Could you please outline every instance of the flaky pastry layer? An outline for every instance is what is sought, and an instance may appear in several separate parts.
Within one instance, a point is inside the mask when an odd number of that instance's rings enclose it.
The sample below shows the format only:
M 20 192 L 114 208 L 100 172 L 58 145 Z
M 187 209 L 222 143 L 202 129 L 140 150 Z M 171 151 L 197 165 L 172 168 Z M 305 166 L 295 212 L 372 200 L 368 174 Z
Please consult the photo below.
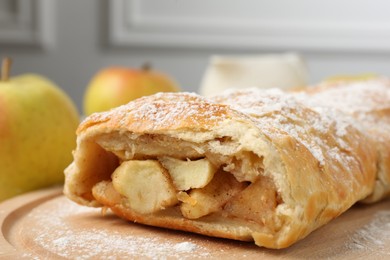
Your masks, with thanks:
M 377 132 L 368 129 L 356 116 L 330 104 L 313 103 L 314 97 L 329 88 L 319 87 L 312 91 L 288 93 L 275 89 L 269 90 L 249 89 L 229 92 L 207 99 L 191 93 L 163 93 L 141 98 L 110 111 L 91 115 L 78 128 L 77 148 L 74 153 L 74 161 L 66 170 L 65 194 L 71 199 L 83 205 L 108 207 L 119 216 L 129 220 L 149 225 L 194 232 L 207 235 L 254 242 L 258 245 L 270 248 L 284 248 L 305 237 L 311 232 L 341 214 L 358 201 L 366 199 L 373 201 L 385 196 L 388 192 L 375 193 L 378 184 L 388 172 L 387 166 L 381 164 L 388 154 L 384 147 L 377 148 Z

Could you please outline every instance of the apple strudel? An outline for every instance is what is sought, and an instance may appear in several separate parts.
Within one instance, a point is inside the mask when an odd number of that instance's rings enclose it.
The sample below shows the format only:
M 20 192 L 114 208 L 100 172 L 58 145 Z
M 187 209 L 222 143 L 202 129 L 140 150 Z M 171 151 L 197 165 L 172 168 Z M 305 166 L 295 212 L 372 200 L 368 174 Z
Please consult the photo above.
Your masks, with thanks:
M 193 232 L 206 235 L 245 241 L 253 241 L 259 246 L 270 248 L 283 248 L 291 245 L 344 212 L 356 202 L 373 196 L 377 180 L 379 154 L 373 132 L 367 130 L 356 117 L 330 105 L 312 105 L 317 92 L 287 93 L 277 89 L 263 90 L 253 88 L 227 92 L 207 99 L 192 93 L 161 93 L 141 98 L 107 112 L 92 114 L 81 123 L 77 131 L 77 148 L 74 152 L 74 161 L 65 171 L 65 195 L 79 204 L 95 207 L 107 207 L 122 218 L 148 225 Z

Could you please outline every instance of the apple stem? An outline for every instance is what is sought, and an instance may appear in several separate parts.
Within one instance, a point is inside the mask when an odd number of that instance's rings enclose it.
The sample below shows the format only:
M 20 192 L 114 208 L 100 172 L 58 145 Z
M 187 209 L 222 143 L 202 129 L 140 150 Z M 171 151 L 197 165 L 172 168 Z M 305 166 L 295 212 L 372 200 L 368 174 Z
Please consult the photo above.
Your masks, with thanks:
M 1 81 L 8 81 L 11 67 L 12 62 L 11 58 L 7 57 L 6 57 L 2 59 L 1 76 Z
M 142 67 L 142 70 L 146 71 L 150 71 L 152 67 L 150 62 L 146 62 L 142 65 L 141 69 Z

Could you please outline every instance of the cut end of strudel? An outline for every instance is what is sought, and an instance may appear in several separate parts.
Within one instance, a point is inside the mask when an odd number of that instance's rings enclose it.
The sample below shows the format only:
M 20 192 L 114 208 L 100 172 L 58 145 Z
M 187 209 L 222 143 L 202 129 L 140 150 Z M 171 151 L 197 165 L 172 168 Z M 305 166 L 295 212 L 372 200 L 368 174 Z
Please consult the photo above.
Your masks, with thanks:
M 81 204 L 94 207 L 105 206 L 124 219 L 148 225 L 193 232 L 210 236 L 246 241 L 254 241 L 257 245 L 269 248 L 283 248 L 289 246 L 339 215 L 356 202 L 365 198 L 373 192 L 376 176 L 377 151 L 371 140 L 355 123 L 353 118 L 330 108 L 317 108 L 305 103 L 304 99 L 278 90 L 248 90 L 233 91 L 208 99 L 189 93 L 161 93 L 139 99 L 110 111 L 91 115 L 79 126 L 74 161 L 66 170 L 65 195 Z

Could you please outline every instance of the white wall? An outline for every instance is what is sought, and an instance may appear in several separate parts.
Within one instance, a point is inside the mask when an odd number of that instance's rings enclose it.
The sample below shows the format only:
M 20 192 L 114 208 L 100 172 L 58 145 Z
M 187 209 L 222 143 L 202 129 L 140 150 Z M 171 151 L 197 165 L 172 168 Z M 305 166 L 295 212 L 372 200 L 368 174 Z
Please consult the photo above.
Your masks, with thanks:
M 217 54 L 254 54 L 297 51 L 305 58 L 309 68 L 311 82 L 315 82 L 330 75 L 369 72 L 390 75 L 390 16 L 386 14 L 390 7 L 390 2 L 383 0 L 372 1 L 366 0 L 323 1 L 297 0 L 293 1 L 277 0 L 205 0 L 199 1 L 177 0 L 119 0 L 109 1 L 81 0 L 36 0 L 30 1 L 0 0 L 0 30 L 0 56 L 11 55 L 14 60 L 13 74 L 32 72 L 43 74 L 50 78 L 68 92 L 80 108 L 84 90 L 91 76 L 100 68 L 111 65 L 139 66 L 146 61 L 152 62 L 156 68 L 172 75 L 178 80 L 184 90 L 197 91 L 210 55 Z

